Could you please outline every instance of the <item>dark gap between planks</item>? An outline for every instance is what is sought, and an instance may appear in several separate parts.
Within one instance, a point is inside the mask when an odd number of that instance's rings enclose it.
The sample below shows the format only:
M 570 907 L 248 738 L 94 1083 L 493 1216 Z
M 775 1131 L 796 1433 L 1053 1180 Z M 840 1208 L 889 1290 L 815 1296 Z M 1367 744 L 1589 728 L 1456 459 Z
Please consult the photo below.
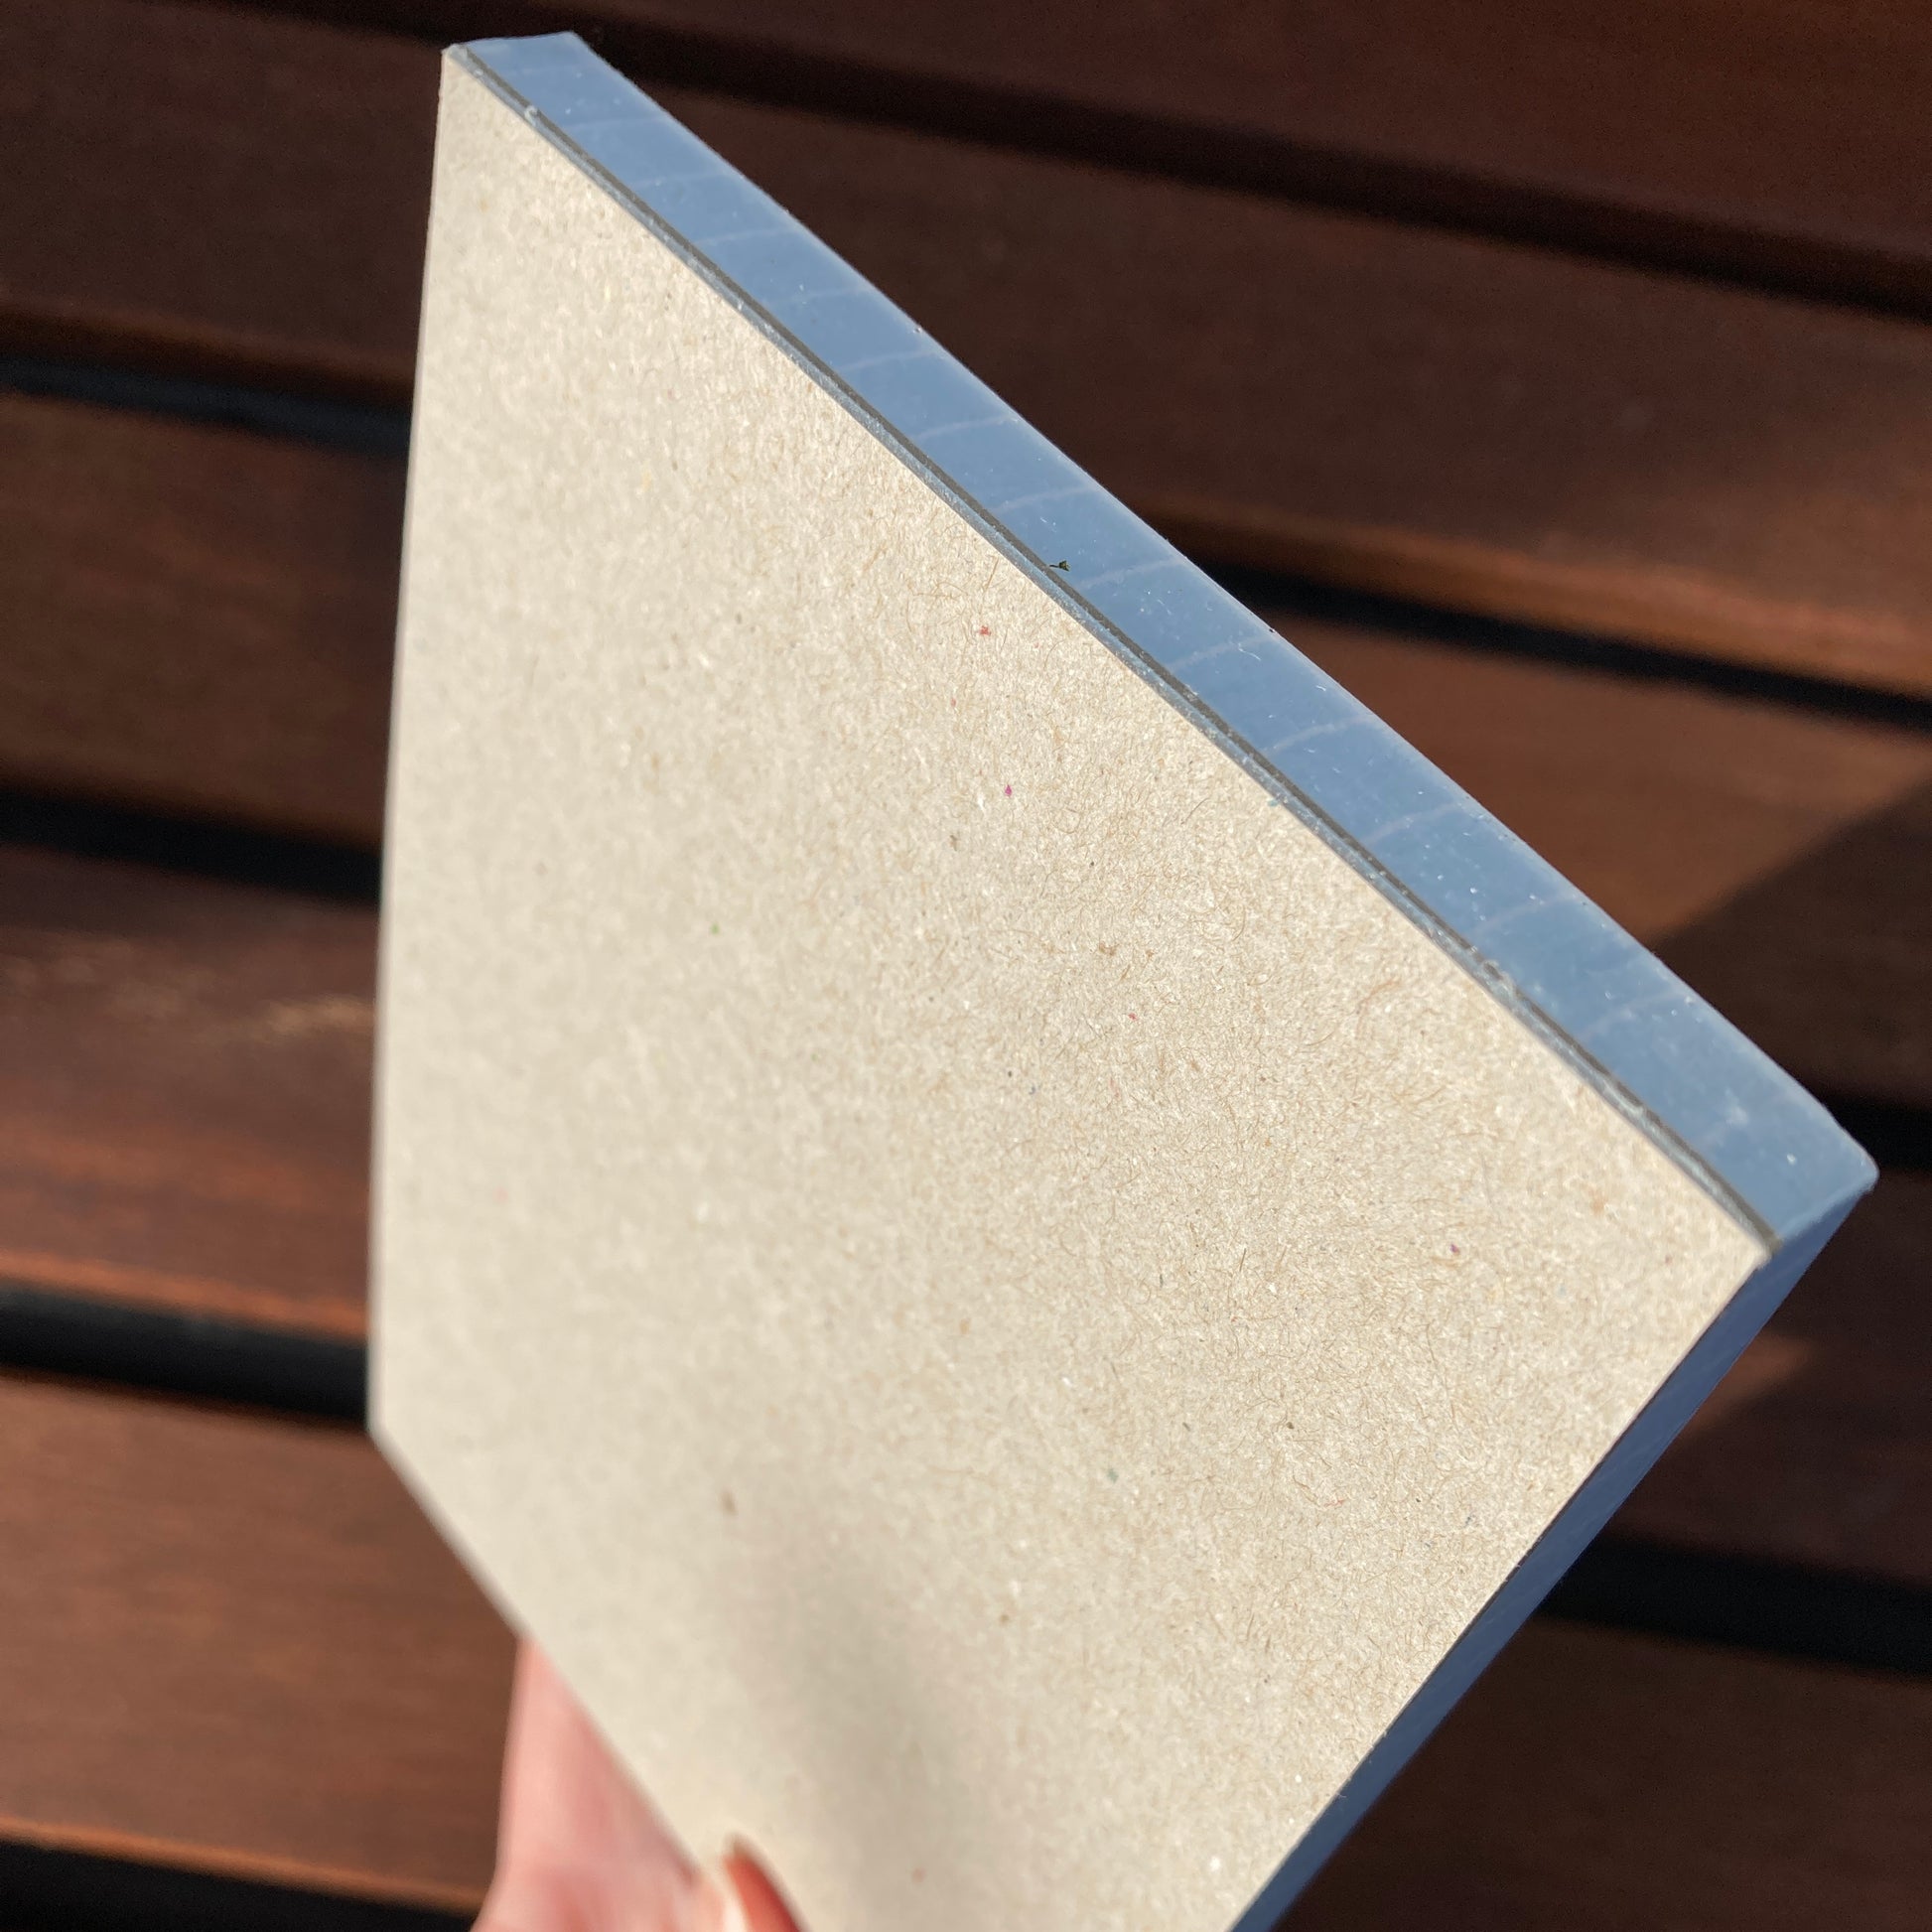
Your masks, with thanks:
M 1621 1540 L 1611 1533 L 1590 1545 L 1543 1602 L 1542 1615 L 1725 1646 L 1746 1648 L 1814 1662 L 1922 1675 L 1932 1674 L 1932 1591 L 1873 1578 Z
M 0 843 L 37 847 L 80 858 L 128 862 L 213 879 L 362 904 L 375 904 L 380 897 L 380 855 L 367 849 L 237 826 L 163 815 L 87 800 L 48 797 L 0 787 Z
M 1846 1132 L 1861 1144 L 1883 1172 L 1932 1172 L 1932 1112 L 1899 1103 L 1863 1100 L 1857 1097 L 1820 1093 L 1818 1097 Z
M 278 1330 L 232 1319 L 135 1307 L 0 1279 L 0 1366 L 362 1425 L 366 1415 L 367 1352 L 360 1342 Z
M 1244 566 L 1224 565 L 1196 556 L 1195 561 L 1229 593 L 1279 627 L 1292 644 L 1296 619 L 1347 625 L 1435 645 L 1536 660 L 1636 680 L 1687 685 L 1723 695 L 1924 732 L 1932 732 L 1932 699 L 1878 690 L 1800 673 L 1771 670 L 1670 648 L 1630 642 L 1610 634 L 1568 630 L 1338 587 Z
M 371 456 L 401 459 L 407 454 L 409 427 L 408 411 L 288 394 L 238 383 L 153 373 L 137 369 L 0 353 L 0 390 L 213 424 Z
M 0 1932 L 458 1932 L 472 1922 L 467 1914 L 409 1907 L 94 1856 L 0 1842 Z

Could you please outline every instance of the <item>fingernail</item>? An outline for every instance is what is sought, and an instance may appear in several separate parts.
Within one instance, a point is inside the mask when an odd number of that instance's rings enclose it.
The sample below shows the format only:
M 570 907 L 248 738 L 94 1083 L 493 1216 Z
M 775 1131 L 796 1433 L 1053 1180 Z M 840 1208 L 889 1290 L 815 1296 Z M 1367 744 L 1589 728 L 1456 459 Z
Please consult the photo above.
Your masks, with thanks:
M 797 1932 L 796 1921 L 786 1900 L 754 1855 L 743 1844 L 734 1844 L 719 1858 L 707 1864 L 700 1876 L 696 1917 L 697 1932 Z

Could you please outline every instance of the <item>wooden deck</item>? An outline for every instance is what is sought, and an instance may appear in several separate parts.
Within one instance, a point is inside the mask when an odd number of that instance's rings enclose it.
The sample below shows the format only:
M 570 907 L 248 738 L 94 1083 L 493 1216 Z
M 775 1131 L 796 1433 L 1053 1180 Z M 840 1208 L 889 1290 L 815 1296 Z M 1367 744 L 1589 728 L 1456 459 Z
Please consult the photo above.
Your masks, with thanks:
M 1294 1911 L 1303 1929 L 1921 1927 L 1932 1913 L 1932 17 L 1870 1 L 1694 8 L 1314 0 L 1299 8 L 897 4 L 876 0 L 325 0 L 289 5 L 0 4 L 0 1926 L 422 1926 L 460 1921 L 487 1878 L 510 1640 L 358 1429 L 375 907 L 390 644 L 438 42 L 576 26 L 850 257 L 1103 481 L 1214 569 L 1813 1086 L 1881 1160 L 1881 1185 L 1607 1532 Z

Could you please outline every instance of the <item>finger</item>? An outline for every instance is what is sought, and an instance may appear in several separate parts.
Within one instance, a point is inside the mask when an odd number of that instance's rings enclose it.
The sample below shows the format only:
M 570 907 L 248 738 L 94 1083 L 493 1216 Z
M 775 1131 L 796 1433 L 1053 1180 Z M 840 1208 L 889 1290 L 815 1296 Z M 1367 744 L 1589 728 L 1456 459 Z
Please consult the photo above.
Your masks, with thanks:
M 721 1859 L 706 1868 L 699 1882 L 694 1932 L 800 1932 L 797 1921 L 785 1898 L 748 1847 L 734 1844 Z
M 685 1932 L 694 1896 L 695 1872 L 681 1847 L 616 1760 L 556 1671 L 532 1644 L 519 1650 L 504 1762 L 496 1870 L 479 1932 Z

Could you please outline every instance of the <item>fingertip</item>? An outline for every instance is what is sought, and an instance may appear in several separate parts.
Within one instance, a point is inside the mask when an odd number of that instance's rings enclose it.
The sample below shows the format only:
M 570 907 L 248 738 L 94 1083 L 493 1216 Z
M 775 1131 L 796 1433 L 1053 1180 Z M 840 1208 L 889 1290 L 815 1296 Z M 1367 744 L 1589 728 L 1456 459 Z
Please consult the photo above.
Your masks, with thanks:
M 706 1867 L 700 1884 L 697 1932 L 800 1932 L 798 1921 L 777 1886 L 753 1852 L 741 1842 L 733 1842 L 722 1857 Z

